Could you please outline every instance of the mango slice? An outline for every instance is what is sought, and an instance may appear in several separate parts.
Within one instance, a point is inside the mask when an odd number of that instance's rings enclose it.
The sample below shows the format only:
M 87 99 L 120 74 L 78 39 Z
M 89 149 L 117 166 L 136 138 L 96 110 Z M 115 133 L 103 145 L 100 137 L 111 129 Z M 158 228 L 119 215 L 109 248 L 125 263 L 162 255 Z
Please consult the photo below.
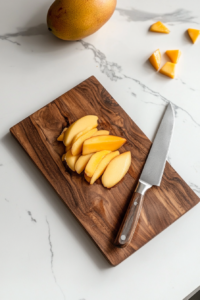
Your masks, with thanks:
M 172 62 L 176 64 L 178 61 L 181 55 L 181 51 L 179 50 L 167 50 L 166 53 L 168 57 L 169 57 Z
M 200 30 L 196 29 L 189 28 L 188 31 L 188 33 L 193 43 L 195 43 L 200 34 Z
M 65 146 L 67 146 L 71 144 L 74 137 L 80 132 L 84 130 L 88 127 L 91 127 L 96 128 L 98 125 L 98 117 L 93 115 L 88 115 L 79 119 L 73 123 L 72 123 L 68 129 L 65 133 L 63 142 Z
M 104 157 L 109 153 L 112 152 L 108 150 L 104 150 L 99 152 L 98 152 L 94 154 L 93 154 L 88 163 L 86 166 L 85 170 L 85 174 L 89 177 L 92 177 L 99 164 Z
M 84 155 L 100 151 L 105 150 L 115 151 L 116 150 L 120 148 L 126 141 L 126 139 L 120 137 L 107 135 L 109 136 L 100 136 L 92 137 L 84 142 L 83 144 L 82 155 Z
M 113 159 L 108 165 L 102 177 L 102 183 L 104 187 L 110 188 L 117 184 L 117 183 L 121 181 L 121 179 L 125 176 L 128 171 L 131 164 L 131 155 L 130 151 L 123 153 Z
M 68 128 L 64 128 L 62 132 L 58 138 L 57 137 L 57 141 L 63 141 L 64 137 L 64 133 L 67 129 Z
M 62 155 L 62 161 L 66 161 L 65 160 L 66 153 Z
M 72 144 L 77 140 L 83 135 L 88 132 L 94 128 L 96 127 L 91 126 L 89 127 L 88 127 L 84 130 L 83 130 L 76 135 L 72 141 Z
M 175 76 L 175 67 L 176 65 L 174 63 L 168 62 L 166 63 L 165 64 L 162 68 L 161 68 L 159 72 L 171 78 L 174 78 Z
M 65 160 L 69 168 L 73 171 L 75 171 L 75 166 L 76 162 L 80 156 L 81 155 L 73 156 L 70 149 L 66 154 L 63 155 L 62 160 Z
M 150 56 L 149 60 L 153 67 L 157 70 L 159 69 L 161 62 L 161 54 L 159 49 L 158 49 Z
M 119 151 L 114 151 L 116 152 L 112 152 L 106 155 L 101 161 L 97 167 L 97 168 L 94 173 L 90 181 L 90 184 L 92 184 L 102 175 L 105 170 L 107 166 L 113 158 L 114 158 L 120 154 Z
M 82 173 L 82 172 L 85 168 L 88 162 L 93 154 L 87 154 L 89 155 L 81 156 L 80 156 L 76 162 L 75 167 L 75 169 L 78 174 Z
M 91 137 L 97 132 L 97 128 L 95 128 L 91 130 L 80 137 L 72 144 L 71 151 L 72 155 L 77 155 L 81 153 L 83 144 L 85 140 L 89 139 Z
M 67 153 L 71 148 L 72 145 L 71 144 L 66 147 L 65 148 L 65 149 Z
M 168 34 L 170 31 L 161 21 L 159 21 L 155 23 L 150 27 L 150 31 L 155 32 Z
M 104 136 L 109 135 L 109 131 L 105 130 L 100 130 L 96 132 L 93 136 L 102 136 L 103 135 Z
M 87 176 L 84 172 L 84 177 L 87 182 L 90 183 L 91 177 Z

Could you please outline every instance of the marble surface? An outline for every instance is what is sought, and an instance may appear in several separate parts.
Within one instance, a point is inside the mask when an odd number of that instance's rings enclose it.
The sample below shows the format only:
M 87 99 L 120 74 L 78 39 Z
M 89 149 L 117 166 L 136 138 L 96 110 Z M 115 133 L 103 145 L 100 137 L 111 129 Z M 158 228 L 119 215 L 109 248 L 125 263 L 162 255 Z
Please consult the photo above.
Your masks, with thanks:
M 198 205 L 120 265 L 114 268 L 109 265 L 100 252 L 58 197 L 54 191 L 9 133 L 9 128 L 88 77 L 94 75 L 105 87 L 152 141 L 168 101 L 173 104 L 176 118 L 174 135 L 168 159 L 170 163 L 196 193 L 200 196 L 200 49 L 200 41 L 193 46 L 186 33 L 188 27 L 200 28 L 200 2 L 196 0 L 141 1 L 118 0 L 116 11 L 108 23 L 92 36 L 76 42 L 64 42 L 53 37 L 47 30 L 45 22 L 46 13 L 51 1 L 9 0 L 1 2 L 0 17 L 1 21 L 0 36 L 1 55 L 0 60 L 0 134 L 1 138 L 0 151 L 0 235 L 1 239 L 0 256 L 0 300 L 7 300 L 47 300 L 55 299 L 86 300 L 122 300 L 147 300 L 181 300 L 200 285 L 200 241 L 199 237 L 200 219 L 200 205 Z M 147 60 L 151 53 L 159 47 L 162 54 L 168 49 L 181 49 L 182 56 L 178 65 L 176 79 L 171 80 L 155 72 Z M 164 21 L 171 31 L 170 35 L 161 35 L 148 32 L 149 25 L 158 20 Z M 168 59 L 163 54 L 163 63 Z

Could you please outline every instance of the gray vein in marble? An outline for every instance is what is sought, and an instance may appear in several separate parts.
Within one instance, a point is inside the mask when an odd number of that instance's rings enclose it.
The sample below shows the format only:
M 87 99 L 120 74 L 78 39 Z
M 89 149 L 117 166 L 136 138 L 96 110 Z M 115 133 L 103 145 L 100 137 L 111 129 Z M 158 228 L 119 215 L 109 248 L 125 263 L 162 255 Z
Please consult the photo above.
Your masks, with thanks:
M 48 34 L 47 25 L 45 24 L 40 24 L 35 26 L 34 26 L 23 29 L 19 28 L 15 33 L 8 33 L 1 35 L 0 36 L 0 40 L 5 40 L 12 43 L 19 45 L 22 45 L 19 42 L 13 41 L 9 38 L 13 38 L 21 36 L 24 37 L 36 36 L 40 35 L 44 35 Z
M 183 9 L 178 9 L 170 13 L 161 14 L 153 13 L 148 12 L 139 10 L 133 8 L 129 10 L 128 9 L 116 8 L 116 10 L 121 14 L 119 15 L 125 16 L 127 17 L 127 21 L 132 22 L 130 21 L 136 22 L 140 21 L 157 20 L 165 22 L 165 23 L 170 22 L 177 22 L 184 23 L 188 22 L 195 23 L 199 24 L 193 20 L 197 17 L 193 16 L 191 12 L 187 10 Z
M 200 187 L 197 185 L 193 183 L 189 183 L 189 185 L 192 189 L 194 191 L 198 194 L 200 195 Z
M 199 91 L 199 89 L 195 89 L 191 87 L 185 82 L 180 78 L 175 79 L 179 81 L 185 86 L 189 88 L 188 89 L 192 90 L 193 91 Z
M 131 77 L 124 74 L 118 74 L 122 69 L 117 63 L 109 62 L 106 59 L 106 55 L 99 50 L 94 46 L 93 45 L 82 40 L 79 41 L 82 44 L 85 49 L 88 49 L 92 51 L 94 55 L 94 58 L 95 62 L 100 64 L 100 66 L 105 66 L 102 68 L 100 67 L 101 72 L 103 73 L 109 78 L 113 81 L 117 81 L 118 79 L 122 80 L 123 79 L 128 79 L 133 81 L 137 84 L 142 88 L 143 92 L 148 93 L 167 104 L 170 102 L 173 105 L 174 109 L 175 117 L 177 117 L 178 111 L 178 110 L 182 110 L 185 114 L 187 114 L 192 121 L 198 126 L 200 126 L 200 123 L 199 123 L 184 109 L 171 102 L 170 100 L 163 96 L 158 92 L 154 91 L 144 84 L 139 80 Z M 140 100 L 146 103 L 151 103 L 148 101 L 143 101 L 142 99 Z M 110 67 L 111 66 L 110 70 L 107 73 L 108 67 L 109 66 Z M 152 104 L 156 105 L 156 103 L 151 102 L 153 103 Z M 165 106 L 162 104 L 157 104 L 157 105 L 161 105 Z M 118 72 L 117 74 L 115 73 Z
M 161 100 L 165 103 L 168 104 L 169 102 L 173 105 L 174 109 L 175 117 L 177 117 L 178 111 L 179 110 L 183 111 L 186 115 L 188 115 L 191 120 L 198 126 L 200 126 L 200 123 L 199 123 L 184 109 L 178 106 L 172 102 L 168 99 L 163 96 L 158 92 L 154 91 L 145 85 L 140 81 L 136 79 L 129 76 L 124 75 L 125 78 L 132 80 L 141 86 L 144 92 L 148 93 L 156 97 Z M 145 102 L 146 103 L 150 103 L 149 101 L 145 101 L 141 99 L 141 101 Z M 151 104 L 155 104 L 157 103 L 153 103 Z M 158 104 L 156 105 L 160 105 L 162 104 Z
M 32 216 L 32 213 L 29 211 L 27 211 L 27 212 L 31 219 L 31 221 L 36 223 L 37 222 L 36 219 L 35 220 Z
M 103 73 L 113 81 L 117 81 L 119 79 L 124 79 L 117 73 L 120 73 L 122 69 L 117 63 L 107 61 L 106 56 L 106 55 L 96 48 L 93 45 L 82 40 L 79 41 L 85 49 L 88 49 L 92 51 L 94 55 L 94 61 L 99 64 L 101 72 Z
M 3 166 L 3 164 L 0 164 L 0 166 Z
M 9 201 L 6 197 L 5 200 L 6 202 L 10 202 Z
M 1 35 L 0 38 L 0 40 L 5 40 L 9 42 L 17 45 L 20 46 L 21 44 L 17 42 L 13 41 L 8 38 Z
M 62 294 L 64 300 L 66 300 L 65 294 L 63 292 L 60 286 L 57 281 L 54 270 L 53 265 L 54 259 L 54 255 L 52 243 L 51 238 L 51 232 L 49 223 L 46 217 L 46 221 L 48 229 L 48 237 L 49 247 L 51 258 L 51 271 L 55 282 L 59 289 Z
M 121 80 L 125 78 L 132 80 L 136 83 L 142 88 L 144 92 L 148 93 L 158 98 L 167 104 L 170 101 L 159 93 L 152 90 L 138 80 L 128 76 L 120 74 L 123 68 L 114 62 L 110 62 L 106 59 L 106 55 L 95 47 L 95 46 L 82 40 L 77 42 L 80 42 L 84 48 L 93 52 L 94 56 L 94 61 L 100 65 L 100 71 L 113 81 Z M 40 25 L 30 27 L 26 29 L 21 30 L 15 33 L 11 33 L 5 34 L 0 36 L 0 39 L 4 40 L 8 40 L 12 37 L 16 37 L 21 36 L 27 37 L 40 35 L 44 35 L 48 34 L 46 24 L 38 24 Z M 162 15 L 166 18 L 169 18 L 169 15 L 178 16 L 177 20 L 181 21 L 184 15 L 185 17 L 186 11 L 184 10 L 178 10 L 170 14 L 166 14 Z M 174 106 L 175 116 L 177 116 L 178 110 L 180 109 L 186 113 L 198 127 L 200 124 L 196 121 L 194 119 L 187 111 L 180 107 L 172 103 Z M 144 14 L 144 12 L 138 11 L 138 19 L 139 17 L 139 13 Z M 183 84 L 186 83 L 180 79 Z M 121 10 L 118 7 L 117 10 Z M 131 10 L 132 13 L 135 10 Z M 164 19 L 165 22 L 168 19 Z M 151 17 L 152 19 L 152 15 L 150 13 Z M 134 96 L 134 92 L 132 95 Z M 129 12 L 131 11 L 126 10 Z
M 110 62 L 106 59 L 106 55 L 95 47 L 95 46 L 82 40 L 81 40 L 77 42 L 80 42 L 85 49 L 90 50 L 93 52 L 94 56 L 94 61 L 99 64 L 100 68 L 100 71 L 113 81 L 121 80 L 125 78 L 128 79 L 132 80 L 136 83 L 142 88 L 144 92 L 148 93 L 160 99 L 167 104 L 170 101 L 167 99 L 159 93 L 152 90 L 138 80 L 128 76 L 119 73 L 122 71 L 122 67 L 118 65 L 118 64 L 114 62 Z M 22 30 L 15 33 L 11 33 L 3 35 L 0 36 L 0 39 L 4 40 L 8 40 L 11 37 L 25 36 L 26 37 L 40 35 L 45 35 L 48 33 L 47 29 L 46 24 L 39 24 L 39 25 L 27 28 Z M 177 113 L 178 109 L 179 109 L 185 112 L 192 120 L 197 126 L 200 126 L 200 124 L 194 120 L 194 119 L 187 111 L 180 107 L 179 107 L 171 102 L 173 104 L 174 108 L 175 116 L 177 116 Z M 166 13 L 165 16 L 166 18 Z
M 52 246 L 51 237 L 50 226 L 48 221 L 46 218 L 46 222 L 48 227 L 48 239 L 50 248 L 51 258 L 51 268 L 53 275 L 55 282 L 56 280 L 56 279 L 53 268 L 53 263 L 54 255 Z
M 101 72 L 105 74 L 113 81 L 117 81 L 118 79 L 122 79 L 117 73 L 121 72 L 121 67 L 116 63 L 111 62 L 107 61 L 105 54 L 100 51 L 100 50 L 96 49 L 93 45 L 86 42 L 82 40 L 80 40 L 76 42 L 80 42 L 85 49 L 88 49 L 92 51 L 94 55 L 94 61 L 99 64 Z M 20 45 L 20 43 L 10 40 L 10 38 L 19 37 L 19 36 L 26 37 L 34 36 L 43 35 L 49 34 L 47 28 L 46 24 L 39 24 L 39 25 L 20 30 L 14 33 L 7 33 L 3 35 L 0 35 L 0 40 L 5 40 Z

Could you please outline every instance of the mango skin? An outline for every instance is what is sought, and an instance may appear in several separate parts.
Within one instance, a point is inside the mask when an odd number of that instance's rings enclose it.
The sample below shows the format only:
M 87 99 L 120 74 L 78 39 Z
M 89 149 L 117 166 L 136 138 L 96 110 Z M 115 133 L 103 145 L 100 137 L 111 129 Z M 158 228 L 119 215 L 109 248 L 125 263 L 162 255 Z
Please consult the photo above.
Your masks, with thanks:
M 79 40 L 92 34 L 102 27 L 110 18 L 115 10 L 117 0 L 56 0 L 50 7 L 47 14 L 47 21 L 48 29 L 57 37 L 63 40 Z

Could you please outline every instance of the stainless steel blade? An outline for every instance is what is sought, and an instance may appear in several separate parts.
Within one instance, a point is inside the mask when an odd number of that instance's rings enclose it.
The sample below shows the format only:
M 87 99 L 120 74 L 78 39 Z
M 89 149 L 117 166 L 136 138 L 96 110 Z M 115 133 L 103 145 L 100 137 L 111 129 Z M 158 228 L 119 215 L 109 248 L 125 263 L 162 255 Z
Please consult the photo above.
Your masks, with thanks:
M 157 132 L 152 146 L 146 162 L 143 169 L 142 173 L 140 177 L 140 182 L 142 182 L 146 183 L 150 185 L 154 185 L 159 186 L 161 182 L 164 169 L 170 145 L 174 124 L 174 116 L 173 109 L 171 103 L 169 103 Z

